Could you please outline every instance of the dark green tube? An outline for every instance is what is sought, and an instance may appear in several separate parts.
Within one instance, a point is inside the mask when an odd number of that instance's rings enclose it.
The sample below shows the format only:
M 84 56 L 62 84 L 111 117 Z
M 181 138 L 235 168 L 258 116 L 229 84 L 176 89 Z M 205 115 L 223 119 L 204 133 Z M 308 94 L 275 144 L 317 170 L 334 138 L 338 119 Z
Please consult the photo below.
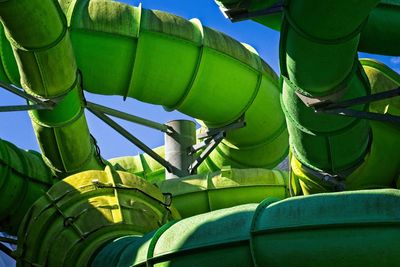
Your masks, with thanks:
M 44 163 L 39 153 L 32 151 L 25 151 L 20 149 L 8 142 L 0 139 L 0 224 L 1 226 L 0 231 L 10 233 L 8 234 L 16 235 L 19 226 L 24 216 L 32 204 L 43 195 L 53 183 L 53 179 L 51 171 Z
M 367 121 L 351 118 L 342 118 L 337 116 L 315 114 L 313 109 L 305 106 L 295 92 L 311 97 L 329 97 L 339 101 L 365 95 L 370 93 L 368 81 L 356 57 L 360 27 L 365 20 L 370 10 L 376 5 L 377 1 L 359 1 L 353 5 L 349 5 L 347 1 L 336 1 L 322 4 L 317 1 L 287 1 L 288 5 L 286 10 L 281 36 L 281 67 L 284 78 L 282 100 L 287 120 L 292 150 L 299 161 L 311 168 L 334 174 L 342 174 L 360 164 L 368 149 L 369 137 L 369 127 Z M 336 19 L 339 12 L 341 14 L 340 19 Z M 367 109 L 365 106 L 357 109 Z
M 384 55 L 400 55 L 400 52 L 398 48 L 400 45 L 400 35 L 397 30 L 400 26 L 400 0 L 381 0 L 377 6 L 370 13 L 366 22 L 362 29 L 359 44 L 358 51 Z M 266 1 L 254 1 L 250 0 L 240 1 L 218 0 L 217 3 L 224 8 L 230 9 L 242 6 L 246 8 L 250 11 L 258 11 L 262 9 L 278 3 L 278 0 Z M 280 30 L 282 25 L 283 12 L 278 12 L 267 16 L 255 17 L 252 20 L 275 30 Z M 319 13 L 324 15 L 324 12 Z

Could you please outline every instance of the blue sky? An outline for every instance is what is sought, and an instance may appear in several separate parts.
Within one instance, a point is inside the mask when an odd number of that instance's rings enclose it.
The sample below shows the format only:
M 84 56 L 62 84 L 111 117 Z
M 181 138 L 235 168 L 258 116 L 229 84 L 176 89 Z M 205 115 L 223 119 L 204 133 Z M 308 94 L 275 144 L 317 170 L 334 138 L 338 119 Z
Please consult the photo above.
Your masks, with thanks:
M 215 3 L 211 0 L 196 1 L 180 0 L 146 0 L 142 4 L 144 8 L 163 10 L 187 18 L 199 18 L 203 24 L 221 31 L 239 40 L 254 46 L 263 59 L 267 62 L 279 73 L 278 62 L 278 53 L 279 33 L 250 21 L 232 23 L 223 17 Z M 15 112 L 13 113 L 0 113 L 0 138 L 7 140 L 22 148 L 38 150 L 36 141 L 28 115 L 24 112 Z M 97 96 L 87 94 L 87 98 L 94 102 L 117 108 L 127 112 L 163 123 L 175 119 L 187 118 L 186 116 L 177 112 L 165 112 L 162 107 L 146 104 L 133 100 L 122 101 L 122 97 Z M 88 122 L 91 131 L 98 141 L 103 157 L 108 158 L 127 155 L 135 155 L 141 151 L 124 139 L 103 123 L 87 113 Z M 157 131 L 129 123 L 121 122 L 127 129 L 151 147 L 163 145 L 163 135 Z M 24 104 L 23 100 L 6 92 L 0 90 L 0 105 Z M 373 57 L 384 62 L 396 70 L 400 71 L 400 58 L 386 57 L 362 54 L 361 57 Z M 137 5 L 140 1 L 121 1 L 130 4 Z

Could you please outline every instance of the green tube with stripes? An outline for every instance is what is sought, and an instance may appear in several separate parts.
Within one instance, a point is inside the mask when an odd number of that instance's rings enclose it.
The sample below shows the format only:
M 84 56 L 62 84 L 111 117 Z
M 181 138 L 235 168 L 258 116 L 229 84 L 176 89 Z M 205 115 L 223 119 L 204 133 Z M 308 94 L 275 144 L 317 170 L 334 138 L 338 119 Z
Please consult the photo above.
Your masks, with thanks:
M 32 204 L 43 195 L 53 183 L 53 177 L 51 171 L 43 161 L 40 154 L 34 151 L 25 151 L 6 141 L 0 139 L 0 203 L 2 203 L 0 209 L 0 218 L 1 232 L 6 232 L 15 236 L 19 226 L 24 216 Z
M 33 111 L 29 112 L 36 135 L 45 161 L 57 176 L 64 177 L 73 173 L 88 169 L 98 169 L 102 167 L 100 161 L 95 152 L 89 133 L 83 111 L 81 90 L 79 77 L 65 17 L 57 1 L 18 1 L 1 1 L 0 17 L 5 29 L 4 33 L 11 44 L 17 62 L 22 87 L 30 94 L 57 102 L 56 108 L 49 110 Z M 2 38 L 2 52 L 10 52 Z M 13 70 L 5 73 L 16 75 L 15 68 L 6 67 Z M 7 54 L 2 54 L 2 61 L 11 57 Z M 17 77 L 8 76 L 10 81 L 16 81 Z M 2 66 L 10 66 L 10 63 Z
M 110 266 L 129 267 L 154 266 L 221 266 L 330 266 L 394 266 L 398 261 L 399 230 L 397 226 L 399 222 L 399 191 L 394 189 L 376 190 L 334 193 L 292 198 L 278 202 L 274 199 L 268 198 L 260 204 L 249 204 L 204 214 L 167 224 L 155 231 L 141 238 L 133 234 L 115 240 L 95 253 L 91 266 L 95 267 Z M 382 208 L 371 211 L 371 207 L 382 207 Z
M 279 89 L 276 75 L 251 47 L 240 43 L 223 34 L 203 26 L 198 20 L 188 21 L 170 14 L 133 7 L 117 2 L 98 0 L 82 1 L 60 1 L 61 9 L 65 13 L 78 67 L 83 75 L 83 89 L 93 93 L 131 97 L 149 103 L 162 105 L 168 109 L 176 109 L 203 122 L 208 127 L 218 127 L 233 122 L 245 114 L 247 123 L 245 128 L 230 132 L 222 144 L 211 155 L 207 161 L 207 169 L 217 170 L 225 165 L 242 168 L 249 167 L 272 168 L 285 158 L 288 150 L 286 125 L 279 101 Z M 8 80 L 19 80 L 15 73 L 9 71 Z M 5 53 L 9 50 L 5 41 L 1 46 Z M 13 65 L 11 60 L 2 65 Z M 3 61 L 10 57 L 5 54 Z

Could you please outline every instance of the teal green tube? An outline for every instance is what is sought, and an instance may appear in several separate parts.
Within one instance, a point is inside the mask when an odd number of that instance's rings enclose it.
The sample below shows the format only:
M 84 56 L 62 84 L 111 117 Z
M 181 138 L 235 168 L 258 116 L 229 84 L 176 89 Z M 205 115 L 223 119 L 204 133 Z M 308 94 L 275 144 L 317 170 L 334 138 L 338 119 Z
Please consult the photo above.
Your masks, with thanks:
M 61 97 L 62 99 L 53 110 L 33 111 L 29 112 L 36 135 L 45 161 L 56 175 L 62 177 L 87 169 L 98 169 L 102 167 L 97 156 L 89 134 L 85 117 L 83 113 L 82 100 L 79 78 L 65 19 L 57 2 L 51 1 L 9 1 L 0 1 L 0 18 L 5 28 L 5 33 L 11 44 L 13 53 L 17 59 L 21 85 L 29 94 L 56 101 Z M 4 62 L 11 59 L 9 54 L 11 50 L 4 41 L 4 36 L 1 40 L 2 49 L 3 75 L 6 75 L 9 81 L 13 82 L 17 80 L 15 68 L 10 66 L 14 61 Z
M 51 171 L 43 161 L 39 153 L 32 151 L 25 151 L 6 141 L 0 139 L 0 218 L 1 232 L 6 232 L 15 236 L 19 226 L 24 216 L 32 204 L 43 195 L 53 183 L 53 177 Z
M 114 240 L 95 254 L 91 267 L 108 266 L 130 267 L 149 266 L 271 266 L 275 267 L 283 266 L 395 266 L 398 262 L 398 251 L 400 232 L 398 227 L 399 217 L 400 194 L 398 190 L 388 189 L 384 190 L 359 191 L 340 193 L 335 193 L 293 198 L 273 203 L 275 199 L 267 199 L 260 204 L 250 204 L 203 214 L 165 225 L 156 231 L 141 238 L 137 236 L 128 236 Z

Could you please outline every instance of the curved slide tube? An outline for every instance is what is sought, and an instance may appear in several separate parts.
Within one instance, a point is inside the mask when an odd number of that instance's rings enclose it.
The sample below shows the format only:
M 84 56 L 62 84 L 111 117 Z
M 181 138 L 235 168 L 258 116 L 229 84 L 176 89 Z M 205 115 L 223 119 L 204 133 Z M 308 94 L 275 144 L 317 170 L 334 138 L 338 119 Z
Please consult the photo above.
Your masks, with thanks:
M 400 45 L 400 35 L 397 30 L 400 26 L 400 15 L 399 11 L 400 7 L 400 0 L 381 0 L 376 7 L 375 6 L 369 15 L 361 32 L 360 40 L 358 48 L 359 51 L 364 52 L 377 54 L 399 56 L 400 52 L 398 48 Z M 217 3 L 224 8 L 236 8 L 239 6 L 243 6 L 247 8 L 251 11 L 256 11 L 261 9 L 270 7 L 280 1 L 276 0 L 255 1 L 249 0 L 241 1 L 223 0 L 218 0 Z M 273 29 L 277 30 L 281 29 L 283 13 L 279 12 L 265 16 L 252 18 L 252 20 Z
M 308 194 L 335 190 L 390 187 L 397 178 L 398 165 L 396 160 L 390 160 L 379 166 L 378 161 L 383 152 L 392 156 L 398 148 L 395 128 L 383 123 L 369 122 L 365 120 L 328 115 L 315 114 L 313 109 L 304 105 L 300 98 L 340 101 L 370 94 L 370 85 L 363 69 L 356 58 L 361 33 L 370 12 L 375 8 L 379 1 L 360 1 L 351 5 L 346 1 L 337 1 L 323 5 L 314 1 L 294 1 L 285 1 L 284 19 L 281 29 L 281 70 L 284 77 L 282 99 L 283 107 L 286 115 L 293 155 L 292 164 L 295 178 L 299 178 L 301 189 L 298 193 Z M 357 106 L 357 110 L 368 110 L 368 105 Z M 341 19 L 336 18 L 340 12 Z M 390 147 L 389 142 L 395 145 Z M 270 5 L 268 1 L 263 3 Z
M 242 45 L 223 34 L 202 26 L 198 20 L 187 21 L 181 18 L 163 12 L 146 10 L 111 1 L 94 0 L 92 1 L 61 1 L 61 6 L 67 17 L 69 29 L 78 67 L 82 73 L 84 90 L 99 94 L 118 95 L 135 98 L 145 102 L 162 105 L 169 109 L 176 109 L 190 116 L 202 120 L 207 127 L 218 127 L 233 122 L 245 113 L 247 126 L 242 129 L 230 132 L 224 141 L 212 154 L 206 162 L 208 169 L 215 171 L 225 165 L 240 168 L 258 167 L 273 168 L 286 157 L 288 148 L 287 141 L 288 137 L 284 117 L 279 104 L 279 94 L 277 76 L 255 52 L 251 47 Z M 8 77 L 8 80 L 18 80 L 18 77 Z M 8 61 L 3 67 L 13 63 Z M 3 61 L 10 57 L 5 55 Z
M 57 2 L 53 1 L 17 1 L 0 1 L 0 19 L 5 28 L 4 32 L 11 43 L 12 49 L 7 44 L 3 35 L 1 39 L 2 75 L 7 74 L 6 80 L 14 82 L 20 79 L 7 75 L 16 74 L 15 67 L 9 53 L 13 51 L 18 63 L 18 70 L 21 75 L 20 82 L 25 91 L 32 95 L 54 101 L 59 103 L 51 110 L 41 110 L 29 112 L 38 142 L 41 149 L 43 158 L 55 174 L 61 178 L 77 172 L 89 169 L 98 169 L 103 168 L 96 154 L 90 136 L 85 117 L 83 112 L 81 91 L 79 78 L 65 19 Z M 11 62 L 5 62 L 8 58 Z
M 394 266 L 398 263 L 399 229 L 399 217 L 400 193 L 396 189 L 365 191 L 325 194 L 293 198 L 270 204 L 275 200 L 267 199 L 259 205 L 251 204 L 213 212 L 167 224 L 156 231 L 141 238 L 134 235 L 115 240 L 96 253 L 91 267 L 108 266 L 130 267 L 149 266 L 275 266 Z
M 400 142 L 399 138 L 400 130 L 397 126 L 381 122 L 370 121 L 371 128 L 374 138 L 371 144 L 369 152 L 365 158 L 364 163 L 346 178 L 346 186 L 347 190 L 378 188 L 387 187 L 393 187 L 396 180 L 398 181 L 398 175 L 400 168 L 400 159 L 397 154 L 400 148 Z M 396 88 L 400 86 L 400 75 L 395 72 L 385 65 L 374 60 L 368 59 L 360 59 L 371 85 L 371 93 L 377 93 L 382 92 Z M 307 192 L 307 188 L 313 188 L 313 192 L 329 192 L 331 188 L 318 184 L 318 179 L 309 174 L 302 168 L 300 163 L 294 158 L 292 158 L 292 167 L 293 173 L 298 179 L 302 181 L 303 191 Z M 400 115 L 399 103 L 398 98 L 392 98 L 390 99 L 371 103 L 369 109 L 370 111 L 383 114 Z
M 16 235 L 18 228 L 24 216 L 32 204 L 43 195 L 53 183 L 53 177 L 51 171 L 43 161 L 40 154 L 34 151 L 25 151 L 20 149 L 8 142 L 0 139 L 0 218 L 1 232 L 6 232 L 13 235 Z
M 376 5 L 378 1 L 359 1 L 358 5 L 350 5 L 345 1 L 340 1 L 330 4 L 322 5 L 312 1 L 294 1 L 289 0 L 281 33 L 281 70 L 284 77 L 282 99 L 289 130 L 291 148 L 296 159 L 306 167 L 316 171 L 345 178 L 360 165 L 369 149 L 369 144 L 374 137 L 370 135 L 370 126 L 366 120 L 315 113 L 313 108 L 306 106 L 301 99 L 307 97 L 314 99 L 326 99 L 332 101 L 345 100 L 370 94 L 370 87 L 367 79 L 357 59 L 357 49 L 359 37 L 359 28 L 372 8 Z M 357 110 L 366 110 L 368 106 L 357 106 Z M 346 20 L 336 18 L 339 11 Z M 308 193 L 314 193 L 308 188 L 302 187 Z M 326 15 L 320 17 L 321 12 Z M 333 188 L 330 190 L 344 190 Z
M 207 173 L 181 178 L 169 179 L 157 184 L 161 192 L 173 194 L 173 204 L 183 218 L 205 213 L 216 210 L 233 207 L 239 205 L 251 203 L 259 203 L 268 197 L 272 197 L 278 200 L 286 199 L 289 195 L 288 188 L 288 176 L 286 172 L 276 170 L 256 169 L 234 169 L 226 167 L 220 171 L 215 173 Z
M 70 176 L 54 185 L 47 193 L 34 204 L 25 217 L 18 234 L 18 245 L 16 255 L 18 259 L 18 266 L 87 266 L 95 251 L 116 238 L 130 234 L 142 235 L 158 228 L 169 221 L 180 219 L 179 215 L 168 199 L 153 185 L 129 173 L 117 172 L 108 167 L 103 171 L 91 170 Z

